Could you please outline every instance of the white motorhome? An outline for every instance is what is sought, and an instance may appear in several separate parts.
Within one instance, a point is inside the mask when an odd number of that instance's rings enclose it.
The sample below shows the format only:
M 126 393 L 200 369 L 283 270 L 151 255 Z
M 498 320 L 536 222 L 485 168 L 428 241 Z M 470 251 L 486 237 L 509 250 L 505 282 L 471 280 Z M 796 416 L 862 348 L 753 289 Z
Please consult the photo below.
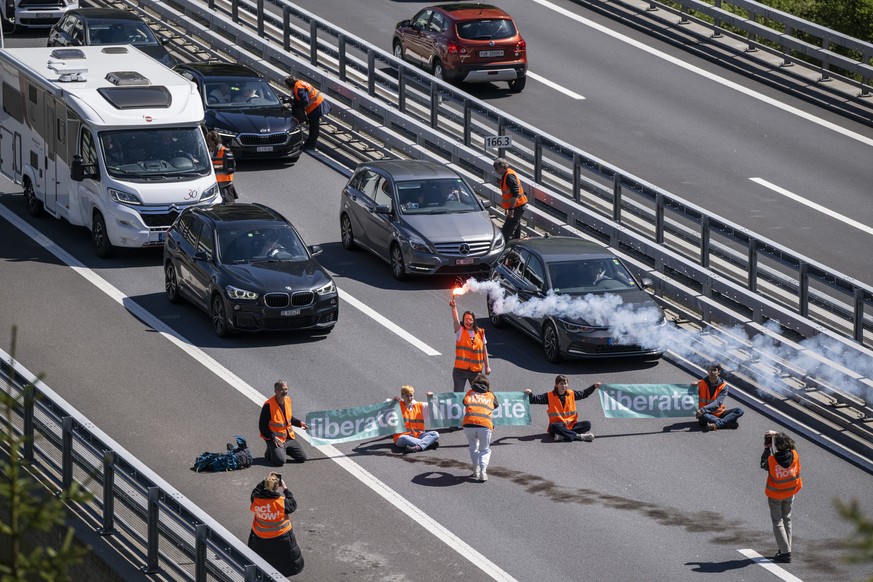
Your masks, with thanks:
M 95 252 L 103 258 L 112 254 L 114 247 L 162 246 L 164 233 L 185 207 L 201 204 L 214 204 L 220 201 L 219 191 L 201 127 L 205 112 L 195 85 L 132 46 L 100 46 L 73 48 L 28 48 L 0 50 L 0 106 L 0 172 L 23 187 L 29 213 L 36 216 L 46 213 L 89 228 Z

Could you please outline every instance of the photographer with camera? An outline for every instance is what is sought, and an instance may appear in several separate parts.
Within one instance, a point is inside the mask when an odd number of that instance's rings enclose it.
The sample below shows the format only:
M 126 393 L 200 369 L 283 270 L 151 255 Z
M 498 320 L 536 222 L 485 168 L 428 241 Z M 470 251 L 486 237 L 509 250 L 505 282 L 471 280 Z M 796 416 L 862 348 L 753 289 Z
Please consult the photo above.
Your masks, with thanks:
M 251 504 L 250 508 L 254 515 L 248 546 L 284 576 L 294 576 L 304 569 L 304 560 L 292 529 L 292 525 L 288 516 L 296 510 L 298 504 L 279 473 L 272 472 L 255 487 L 251 494 Z
M 764 448 L 760 462 L 761 468 L 768 471 L 765 493 L 768 498 L 771 520 L 778 547 L 778 551 L 772 559 L 780 563 L 790 563 L 792 543 L 791 511 L 795 495 L 802 489 L 801 466 L 793 439 L 786 434 L 770 430 L 765 433 Z

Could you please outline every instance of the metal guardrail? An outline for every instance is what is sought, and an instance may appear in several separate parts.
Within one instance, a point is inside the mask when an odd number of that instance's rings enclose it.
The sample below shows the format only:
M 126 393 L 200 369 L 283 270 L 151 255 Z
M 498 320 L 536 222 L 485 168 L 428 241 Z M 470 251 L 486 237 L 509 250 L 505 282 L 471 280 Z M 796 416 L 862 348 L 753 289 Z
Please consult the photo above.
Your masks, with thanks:
M 94 496 L 92 502 L 82 508 L 101 523 L 100 534 L 122 538 L 129 551 L 143 561 L 142 571 L 148 574 L 164 573 L 172 580 L 247 582 L 282 581 L 287 579 L 248 548 L 245 544 L 118 444 L 4 351 L 0 349 L 0 388 L 20 403 L 14 410 L 14 431 L 25 439 L 23 459 L 39 470 L 61 490 L 66 490 L 75 481 Z

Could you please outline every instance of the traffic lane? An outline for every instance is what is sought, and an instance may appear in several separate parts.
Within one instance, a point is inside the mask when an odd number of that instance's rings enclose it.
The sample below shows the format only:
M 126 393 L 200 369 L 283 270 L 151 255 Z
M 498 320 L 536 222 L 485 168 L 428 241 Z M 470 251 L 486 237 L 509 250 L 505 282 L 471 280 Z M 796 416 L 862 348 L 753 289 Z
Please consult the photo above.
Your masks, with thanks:
M 250 491 L 268 470 L 260 458 L 251 470 L 222 474 L 196 474 L 187 469 L 202 450 L 222 450 L 235 433 L 245 435 L 256 457 L 263 453 L 256 429 L 258 406 L 227 386 L 216 375 L 129 314 L 77 274 L 61 264 L 7 223 L 2 221 L 3 238 L 0 244 L 0 274 L 8 294 L 0 314 L 0 325 L 8 342 L 8 329 L 18 324 L 17 360 L 36 373 L 43 373 L 47 383 L 94 423 L 244 541 L 247 537 L 252 514 L 248 510 Z M 396 550 L 402 540 L 427 539 L 427 532 L 305 444 L 313 458 L 304 466 L 287 466 L 281 470 L 301 506 L 293 519 L 308 566 L 301 580 L 339 579 L 344 576 L 360 580 L 382 580 L 388 571 L 414 580 L 440 579 L 459 574 L 478 581 L 487 578 L 443 544 L 425 544 L 417 549 L 418 560 L 409 560 Z M 58 289 L 69 299 L 58 301 Z
M 869 259 L 847 259 L 841 250 L 821 246 L 808 222 L 822 222 L 822 228 L 843 228 L 839 222 L 811 212 L 807 208 L 764 194 L 749 179 L 758 175 L 771 176 L 776 183 L 823 203 L 850 217 L 861 207 L 861 223 L 873 223 L 873 211 L 859 202 L 865 193 L 867 147 L 848 140 L 758 101 L 700 77 L 538 5 L 520 3 L 503 6 L 517 19 L 530 48 L 531 69 L 546 67 L 543 76 L 552 77 L 587 97 L 585 101 L 573 100 L 538 83 L 529 83 L 524 92 L 493 104 L 543 130 L 579 146 L 608 161 L 821 262 L 865 281 L 870 275 Z M 408 17 L 426 3 L 396 5 L 385 1 L 373 12 L 390 16 L 377 22 L 332 2 L 302 5 L 329 18 L 378 46 L 389 45 L 392 29 L 385 23 Z M 872 138 L 873 130 L 840 117 L 633 31 L 629 35 L 705 70 Z M 867 234 L 849 231 L 848 248 L 862 248 L 870 242 Z M 488 99 L 506 92 L 469 85 L 472 94 Z M 566 9 L 590 17 L 582 8 L 571 4 Z M 623 30 L 609 20 L 608 27 Z

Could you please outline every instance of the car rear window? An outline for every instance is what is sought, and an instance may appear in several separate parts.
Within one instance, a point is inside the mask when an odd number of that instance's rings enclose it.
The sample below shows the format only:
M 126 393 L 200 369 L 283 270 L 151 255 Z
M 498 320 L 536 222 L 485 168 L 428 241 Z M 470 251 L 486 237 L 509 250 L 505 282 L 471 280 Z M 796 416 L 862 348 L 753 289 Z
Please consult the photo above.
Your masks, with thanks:
M 467 40 L 496 40 L 509 38 L 515 36 L 517 32 L 513 21 L 508 19 L 490 19 L 488 20 L 480 20 L 461 22 L 457 24 L 458 34 L 459 38 Z

